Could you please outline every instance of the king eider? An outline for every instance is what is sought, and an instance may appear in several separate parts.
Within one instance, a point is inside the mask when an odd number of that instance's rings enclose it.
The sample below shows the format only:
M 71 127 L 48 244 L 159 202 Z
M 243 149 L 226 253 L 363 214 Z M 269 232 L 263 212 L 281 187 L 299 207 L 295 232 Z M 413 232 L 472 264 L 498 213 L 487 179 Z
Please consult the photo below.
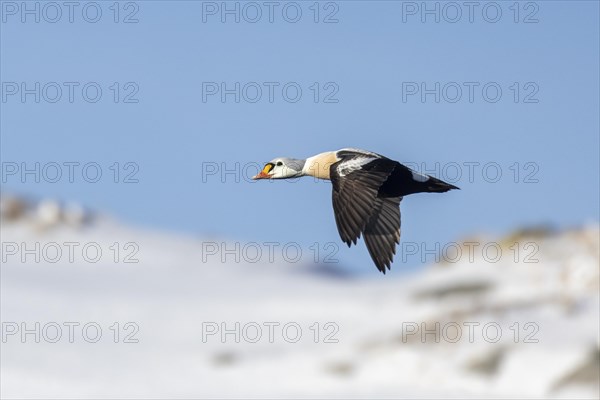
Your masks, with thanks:
M 352 243 L 356 244 L 362 233 L 370 255 L 377 268 L 384 274 L 390 268 L 396 248 L 400 240 L 400 202 L 404 196 L 422 192 L 433 192 L 440 193 L 459 188 L 428 175 L 421 174 L 395 161 L 375 153 L 358 149 L 348 148 L 319 154 L 304 160 L 281 157 L 268 162 L 260 172 L 252 179 L 281 179 L 305 176 L 310 176 L 331 181 L 333 186 L 333 206 L 337 228 L 342 240 L 350 247 Z

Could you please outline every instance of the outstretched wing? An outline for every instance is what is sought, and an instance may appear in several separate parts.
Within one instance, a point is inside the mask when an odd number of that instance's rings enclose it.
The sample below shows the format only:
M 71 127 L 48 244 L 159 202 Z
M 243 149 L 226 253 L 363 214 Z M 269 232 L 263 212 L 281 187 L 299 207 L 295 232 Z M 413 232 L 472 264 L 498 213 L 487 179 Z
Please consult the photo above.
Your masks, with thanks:
M 370 255 L 378 269 L 385 274 L 387 266 L 389 270 L 395 254 L 396 244 L 400 243 L 400 211 L 399 204 L 403 197 L 395 197 L 393 198 L 377 198 L 374 208 L 367 224 L 364 230 L 364 239 Z
M 343 149 L 336 154 L 341 159 L 330 167 L 330 175 L 333 186 L 332 198 L 336 223 L 341 239 L 349 246 L 357 243 L 358 238 L 364 233 L 365 242 L 372 258 L 378 269 L 384 273 L 391 263 L 395 252 L 395 245 L 399 243 L 400 233 L 400 217 L 399 204 L 402 197 L 379 197 L 380 189 L 396 168 L 396 162 L 374 153 Z

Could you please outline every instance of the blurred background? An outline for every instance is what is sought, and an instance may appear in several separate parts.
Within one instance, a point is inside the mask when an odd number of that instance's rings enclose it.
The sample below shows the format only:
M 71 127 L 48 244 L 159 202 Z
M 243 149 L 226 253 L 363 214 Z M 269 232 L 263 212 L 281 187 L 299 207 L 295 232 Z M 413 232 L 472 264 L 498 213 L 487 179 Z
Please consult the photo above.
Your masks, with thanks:
M 11 398 L 150 397 L 487 397 L 599 397 L 599 215 L 600 211 L 599 30 L 597 2 L 298 1 L 294 2 L 111 1 L 62 3 L 0 1 L 0 57 L 1 259 L 2 396 Z M 279 156 L 302 158 L 348 146 L 377 152 L 461 187 L 461 192 L 410 195 L 402 201 L 402 237 L 392 269 L 385 277 L 376 270 L 363 243 L 348 249 L 339 239 L 333 215 L 330 183 L 310 178 L 272 182 L 250 180 L 265 162 Z

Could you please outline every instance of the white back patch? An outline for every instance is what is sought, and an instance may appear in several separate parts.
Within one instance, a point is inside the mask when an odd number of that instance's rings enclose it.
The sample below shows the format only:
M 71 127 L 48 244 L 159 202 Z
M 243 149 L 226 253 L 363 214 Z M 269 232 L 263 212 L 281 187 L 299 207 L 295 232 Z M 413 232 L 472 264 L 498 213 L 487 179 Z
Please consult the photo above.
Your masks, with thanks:
M 337 168 L 338 174 L 343 177 L 357 170 L 360 170 L 365 165 L 377 159 L 378 158 L 366 157 L 356 157 L 344 162 L 340 163 Z
M 415 171 L 411 171 L 412 173 L 413 180 L 417 181 L 418 182 L 425 182 L 429 180 L 429 177 L 425 175 L 419 173 Z

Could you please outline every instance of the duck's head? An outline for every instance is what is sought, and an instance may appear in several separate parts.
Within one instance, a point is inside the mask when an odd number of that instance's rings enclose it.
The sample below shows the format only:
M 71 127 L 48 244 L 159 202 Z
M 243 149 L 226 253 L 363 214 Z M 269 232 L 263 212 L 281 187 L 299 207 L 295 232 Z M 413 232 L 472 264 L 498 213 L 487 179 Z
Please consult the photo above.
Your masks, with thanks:
M 253 177 L 252 179 L 281 179 L 299 177 L 304 175 L 303 170 L 305 160 L 294 159 L 282 157 L 279 157 L 265 164 L 261 172 Z

